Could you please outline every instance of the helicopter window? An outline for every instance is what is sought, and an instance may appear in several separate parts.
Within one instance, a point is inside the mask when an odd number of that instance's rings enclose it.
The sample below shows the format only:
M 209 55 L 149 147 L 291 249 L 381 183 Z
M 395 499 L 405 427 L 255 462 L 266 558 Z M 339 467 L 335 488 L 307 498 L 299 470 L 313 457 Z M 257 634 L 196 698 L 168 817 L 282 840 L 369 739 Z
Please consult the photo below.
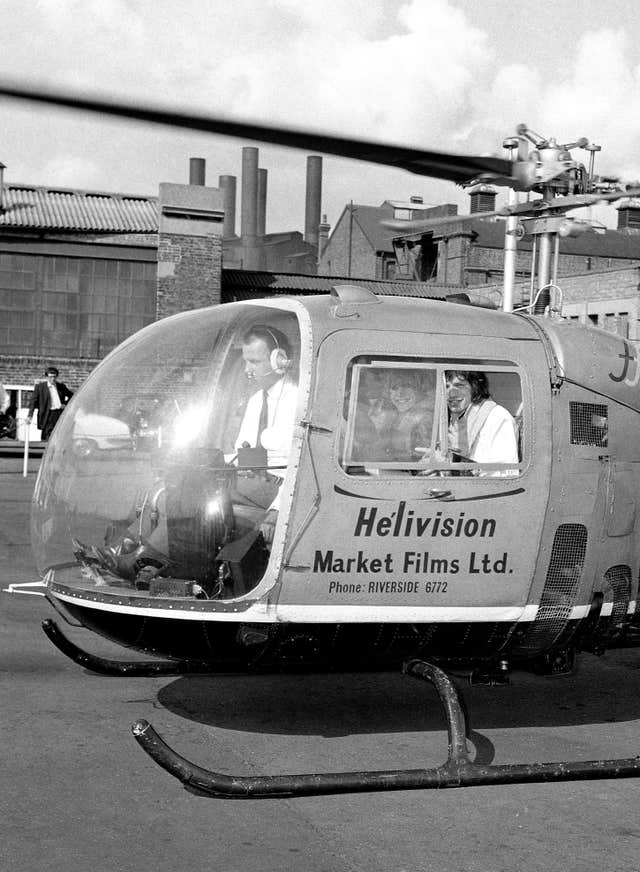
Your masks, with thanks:
M 412 360 L 393 358 L 384 360 L 361 357 L 352 362 L 348 370 L 343 414 L 345 423 L 341 456 L 342 467 L 351 475 L 442 475 L 509 476 L 518 475 L 523 449 L 521 381 L 515 367 L 507 362 L 499 370 L 495 361 L 481 367 L 478 362 L 458 361 L 459 370 L 434 359 Z
M 77 561 L 77 585 L 98 585 L 106 592 L 130 588 L 146 598 L 184 596 L 206 600 L 239 597 L 256 587 L 264 576 L 280 510 L 279 501 L 294 440 L 295 417 L 297 412 L 301 325 L 291 302 L 279 307 L 240 304 L 188 312 L 154 324 L 137 334 L 98 367 L 77 395 L 56 431 L 41 480 L 36 516 L 43 533 L 38 545 L 40 565 L 47 567 Z
M 603 447 L 607 445 L 608 437 L 608 409 L 606 405 L 585 403 L 572 401 L 569 403 L 570 413 L 570 444 Z
M 418 470 L 424 453 L 430 450 L 434 440 L 433 429 L 436 388 L 436 369 L 414 362 L 396 360 L 367 362 L 363 360 L 353 364 L 348 375 L 345 405 L 346 430 L 343 451 L 343 465 L 353 474 L 368 474 L 371 463 L 391 473 Z

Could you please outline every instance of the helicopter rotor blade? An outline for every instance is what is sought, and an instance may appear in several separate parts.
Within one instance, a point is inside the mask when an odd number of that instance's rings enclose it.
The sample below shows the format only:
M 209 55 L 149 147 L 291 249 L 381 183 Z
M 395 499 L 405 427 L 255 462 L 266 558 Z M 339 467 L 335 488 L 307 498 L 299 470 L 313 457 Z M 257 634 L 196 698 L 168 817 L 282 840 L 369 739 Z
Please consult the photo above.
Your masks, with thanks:
M 474 213 L 466 215 L 452 215 L 441 217 L 418 219 L 384 219 L 380 221 L 380 225 L 386 229 L 403 234 L 408 233 L 417 233 L 423 231 L 427 231 L 442 225 L 450 225 L 457 222 L 467 222 L 471 220 L 500 216 L 507 214 L 503 209 L 499 210 Z
M 443 225 L 449 225 L 456 222 L 465 222 L 486 219 L 494 217 L 505 217 L 525 215 L 536 208 L 535 203 L 541 203 L 540 209 L 549 208 L 543 200 L 512 204 L 508 204 L 499 209 L 485 212 L 477 212 L 466 215 L 455 215 L 440 217 L 408 220 L 404 219 L 384 219 L 379 222 L 384 228 L 401 233 L 419 233 Z
M 640 187 L 630 187 L 623 190 L 608 192 L 596 192 L 589 194 L 580 194 L 561 197 L 556 198 L 549 203 L 549 208 L 561 209 L 566 210 L 579 208 L 604 202 L 611 202 L 622 199 L 640 196 Z
M 559 211 L 564 212 L 603 202 L 609 202 L 630 197 L 640 197 L 640 187 L 629 187 L 624 190 L 575 195 L 561 196 L 548 200 L 542 199 L 507 205 L 498 210 L 461 215 L 409 220 L 397 219 L 384 219 L 380 222 L 381 226 L 400 235 L 426 232 L 439 226 L 488 218 L 517 216 L 522 218 L 539 217 L 545 212 L 553 213 Z
M 498 184 L 511 184 L 513 166 L 510 161 L 496 157 L 470 156 L 409 148 L 288 128 L 249 123 L 207 115 L 178 112 L 158 106 L 146 106 L 104 98 L 86 96 L 60 90 L 33 88 L 0 80 L 0 96 L 52 105 L 156 124 L 312 151 L 400 168 L 415 174 L 439 178 L 461 184 L 478 178 Z

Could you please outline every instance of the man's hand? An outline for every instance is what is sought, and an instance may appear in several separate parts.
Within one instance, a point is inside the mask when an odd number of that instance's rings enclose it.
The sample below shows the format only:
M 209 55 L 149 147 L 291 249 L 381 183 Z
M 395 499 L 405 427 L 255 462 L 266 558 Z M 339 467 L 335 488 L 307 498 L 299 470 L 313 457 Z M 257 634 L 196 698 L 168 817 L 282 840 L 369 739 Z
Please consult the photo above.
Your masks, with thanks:
M 275 527 L 277 521 L 278 513 L 277 509 L 269 509 L 260 525 L 260 530 L 267 545 L 272 544 Z

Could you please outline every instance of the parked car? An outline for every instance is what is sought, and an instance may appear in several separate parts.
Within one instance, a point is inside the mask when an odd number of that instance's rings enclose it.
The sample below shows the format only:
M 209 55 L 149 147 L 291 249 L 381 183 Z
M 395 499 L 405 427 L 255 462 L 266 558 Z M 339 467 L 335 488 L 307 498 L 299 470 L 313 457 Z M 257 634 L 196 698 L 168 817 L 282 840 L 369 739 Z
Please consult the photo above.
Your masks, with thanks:
M 79 408 L 75 416 L 72 440 L 73 450 L 78 457 L 86 457 L 94 455 L 98 452 L 131 449 L 134 443 L 129 426 L 122 420 L 117 418 L 85 412 Z

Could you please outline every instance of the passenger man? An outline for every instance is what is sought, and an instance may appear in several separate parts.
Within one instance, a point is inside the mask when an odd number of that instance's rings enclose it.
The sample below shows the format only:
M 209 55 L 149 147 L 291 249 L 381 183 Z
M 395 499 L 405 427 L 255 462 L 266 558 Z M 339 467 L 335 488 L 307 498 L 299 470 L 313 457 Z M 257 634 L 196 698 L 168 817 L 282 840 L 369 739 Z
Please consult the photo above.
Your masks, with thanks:
M 518 462 L 518 440 L 515 420 L 506 409 L 491 399 L 488 380 L 486 373 L 474 371 L 447 371 L 446 376 L 446 392 L 449 415 L 449 446 L 455 459 L 465 462 L 485 463 Z M 517 475 L 519 471 L 515 468 L 473 472 L 480 476 L 504 476 Z

